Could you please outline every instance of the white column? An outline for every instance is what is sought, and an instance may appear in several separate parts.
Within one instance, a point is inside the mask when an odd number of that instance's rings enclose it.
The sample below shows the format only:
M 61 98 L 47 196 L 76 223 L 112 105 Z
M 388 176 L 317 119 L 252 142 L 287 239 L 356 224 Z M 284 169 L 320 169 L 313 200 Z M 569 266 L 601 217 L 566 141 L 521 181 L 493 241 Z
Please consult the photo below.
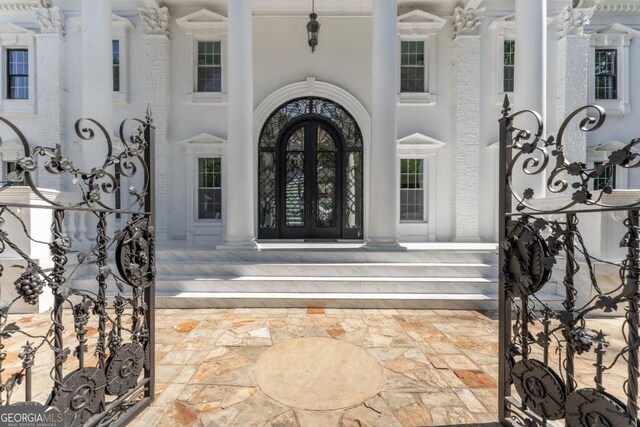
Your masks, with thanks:
M 111 137 L 114 133 L 113 112 L 113 81 L 112 58 L 112 13 L 110 0 L 82 0 L 81 6 L 82 32 L 81 52 L 82 74 L 82 117 L 94 119 L 103 125 Z M 95 131 L 95 137 L 89 141 L 80 141 L 82 148 L 82 170 L 89 171 L 95 167 L 102 166 L 106 157 L 108 150 L 106 138 L 98 127 L 87 125 Z M 115 194 L 108 195 L 101 191 L 101 200 L 106 206 L 115 207 Z M 89 226 L 88 238 L 92 240 L 96 235 L 96 220 L 92 216 Z M 112 234 L 115 224 L 115 217 L 109 217 L 108 222 L 107 234 Z M 109 173 L 114 174 L 112 169 Z
M 39 137 L 39 143 L 50 147 L 61 146 L 64 154 L 68 149 L 65 145 L 64 133 L 66 104 L 65 94 L 66 90 L 65 67 L 66 62 L 64 37 L 65 33 L 65 14 L 57 7 L 50 8 L 32 8 L 33 13 L 40 27 L 41 32 L 36 37 L 36 67 L 38 71 L 36 75 Z M 43 168 L 38 168 L 38 187 L 62 190 L 62 184 L 61 175 L 50 174 Z
M 590 37 L 583 33 L 584 26 L 588 24 L 595 9 L 576 9 L 568 7 L 560 14 L 558 35 L 558 92 L 557 119 L 558 125 L 572 112 L 588 103 L 588 91 L 589 65 L 588 54 L 590 46 Z M 568 161 L 586 163 L 587 134 L 579 129 L 576 120 L 576 124 L 569 126 L 564 135 L 563 142 L 565 154 Z
M 481 55 L 479 30 L 485 9 L 465 9 L 458 6 L 455 10 L 454 36 L 453 101 L 454 112 L 453 121 L 453 131 L 452 178 L 454 182 L 453 203 L 455 218 L 454 236 L 456 241 L 469 242 L 479 241 L 479 213 L 480 173 L 480 127 Z
M 113 82 L 112 59 L 112 13 L 110 0 L 82 0 L 82 104 L 83 116 L 97 120 L 113 135 Z M 107 152 L 106 146 L 98 140 L 102 135 L 96 134 L 96 140 L 83 144 L 83 159 L 85 168 L 101 165 Z
M 516 10 L 515 14 L 516 28 L 515 88 L 515 111 L 525 109 L 537 111 L 545 121 L 546 117 L 547 75 L 547 0 L 516 0 Z M 514 182 L 517 190 L 521 195 L 523 188 L 533 188 L 535 198 L 545 197 L 545 173 L 533 176 L 524 176 L 523 173 L 514 174 Z M 518 125 L 536 131 L 532 120 L 515 123 Z
M 168 140 L 168 127 L 170 103 L 170 42 L 168 29 L 169 15 L 167 7 L 160 8 L 142 8 L 138 9 L 146 33 L 142 36 L 144 53 L 143 64 L 143 86 L 146 99 L 150 106 L 154 123 L 156 127 L 155 138 L 155 218 L 156 236 L 157 240 L 167 240 L 170 234 L 171 196 L 171 152 Z
M 372 140 L 370 153 L 364 153 L 370 157 L 370 181 L 367 242 L 366 247 L 372 249 L 400 248 L 398 241 L 399 213 L 399 180 L 397 150 L 397 82 L 398 74 L 397 51 L 397 0 L 373 0 L 372 59 Z
M 226 211 L 224 237 L 224 245 L 236 248 L 255 249 L 255 208 L 254 204 L 255 168 L 253 144 L 253 62 L 252 39 L 252 13 L 251 0 L 228 0 L 228 103 L 228 150 L 226 170 L 227 182 L 222 184 L 227 186 Z M 231 182 L 233 186 L 233 191 L 228 187 Z

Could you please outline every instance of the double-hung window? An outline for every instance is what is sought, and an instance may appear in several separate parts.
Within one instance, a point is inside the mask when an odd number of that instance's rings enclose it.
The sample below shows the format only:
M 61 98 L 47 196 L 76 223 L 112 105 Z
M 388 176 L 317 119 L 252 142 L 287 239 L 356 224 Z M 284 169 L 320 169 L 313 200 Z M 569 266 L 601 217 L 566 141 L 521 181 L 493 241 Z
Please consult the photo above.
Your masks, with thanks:
M 406 93 L 422 93 L 426 91 L 425 84 L 425 41 L 401 41 L 401 92 Z
M 616 165 L 609 165 L 604 167 L 602 173 L 593 179 L 593 184 L 594 190 L 602 190 L 607 186 L 611 186 L 612 190 L 616 188 Z M 603 162 L 595 162 L 594 165 L 595 168 L 602 167 Z
M 415 222 L 420 221 L 424 221 L 425 212 L 424 199 L 424 159 L 414 159 L 401 159 L 401 177 L 400 200 L 400 217 L 401 221 Z
M 595 98 L 604 100 L 617 99 L 618 95 L 617 66 L 617 49 L 596 49 L 595 54 Z
M 17 162 L 11 161 L 5 163 L 5 182 L 11 182 L 15 186 L 26 186 L 26 181 L 23 176 L 19 178 L 18 173 Z
M 508 93 L 514 92 L 515 74 L 515 40 L 505 40 L 504 43 L 503 70 L 503 92 Z
M 28 49 L 7 49 L 7 99 L 29 99 L 29 72 Z
M 197 68 L 197 92 L 221 92 L 222 82 L 221 41 L 198 41 Z
M 197 205 L 198 219 L 215 220 L 221 219 L 222 210 L 221 179 L 221 158 L 198 158 L 198 186 Z
M 120 92 L 120 44 L 119 40 L 112 40 L 112 52 L 113 74 L 113 92 Z

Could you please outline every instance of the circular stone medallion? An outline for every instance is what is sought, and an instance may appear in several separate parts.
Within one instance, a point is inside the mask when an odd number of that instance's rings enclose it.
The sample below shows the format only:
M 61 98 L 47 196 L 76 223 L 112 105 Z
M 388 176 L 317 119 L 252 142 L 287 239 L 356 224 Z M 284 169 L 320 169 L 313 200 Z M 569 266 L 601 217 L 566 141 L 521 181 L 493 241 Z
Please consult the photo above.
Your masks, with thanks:
M 333 410 L 351 407 L 362 403 L 375 395 L 382 381 L 382 367 L 367 351 L 351 343 L 328 338 L 311 337 L 291 340 L 274 346 L 262 353 L 256 362 L 254 369 L 254 377 L 261 390 L 268 396 L 281 403 L 294 408 L 310 410 Z

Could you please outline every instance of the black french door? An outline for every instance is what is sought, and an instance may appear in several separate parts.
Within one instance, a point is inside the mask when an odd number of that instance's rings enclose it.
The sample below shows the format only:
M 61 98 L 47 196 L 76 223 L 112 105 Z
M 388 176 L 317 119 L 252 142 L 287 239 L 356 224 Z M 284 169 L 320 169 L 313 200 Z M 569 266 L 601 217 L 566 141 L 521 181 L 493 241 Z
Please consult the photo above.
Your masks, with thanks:
M 330 126 L 319 120 L 305 120 L 292 125 L 282 136 L 279 147 L 278 202 L 278 212 L 283 213 L 279 217 L 281 238 L 337 239 L 341 237 L 342 221 L 342 142 L 338 133 Z

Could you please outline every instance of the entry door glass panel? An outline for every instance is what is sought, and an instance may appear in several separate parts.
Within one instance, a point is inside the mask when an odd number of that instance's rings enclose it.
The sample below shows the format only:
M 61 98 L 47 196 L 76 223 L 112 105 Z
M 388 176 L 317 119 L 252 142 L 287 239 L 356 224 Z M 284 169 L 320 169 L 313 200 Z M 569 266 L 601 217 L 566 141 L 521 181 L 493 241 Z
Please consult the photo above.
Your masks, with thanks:
M 336 183 L 337 166 L 336 145 L 332 137 L 322 128 L 318 126 L 317 131 L 316 176 L 316 201 L 314 205 L 316 212 L 316 225 L 320 228 L 334 228 L 337 224 L 337 181 Z
M 305 145 L 305 139 L 304 128 L 301 128 L 294 132 L 287 143 L 286 156 L 285 202 L 285 222 L 287 227 L 305 227 L 305 155 L 304 151 Z

